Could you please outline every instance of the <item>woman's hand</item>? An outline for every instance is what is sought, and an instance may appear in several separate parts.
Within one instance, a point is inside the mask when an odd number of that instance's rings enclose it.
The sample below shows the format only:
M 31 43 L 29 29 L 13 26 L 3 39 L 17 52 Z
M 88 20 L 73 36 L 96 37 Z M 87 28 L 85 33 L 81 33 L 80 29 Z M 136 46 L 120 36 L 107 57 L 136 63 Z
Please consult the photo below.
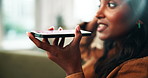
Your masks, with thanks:
M 78 72 L 82 72 L 81 59 L 80 51 L 79 46 L 80 41 L 82 36 L 80 31 L 80 27 L 78 25 L 75 30 L 75 36 L 72 42 L 68 45 L 64 47 L 64 44 L 65 38 L 62 38 L 60 42 L 59 43 L 59 38 L 57 38 L 53 41 L 53 45 L 52 45 L 47 41 L 49 40 L 45 38 L 41 41 L 36 38 L 30 33 L 28 33 L 29 38 L 32 40 L 37 47 L 42 49 L 46 51 L 47 51 L 48 58 L 55 62 L 56 63 L 61 67 L 64 69 L 67 74 L 67 75 Z

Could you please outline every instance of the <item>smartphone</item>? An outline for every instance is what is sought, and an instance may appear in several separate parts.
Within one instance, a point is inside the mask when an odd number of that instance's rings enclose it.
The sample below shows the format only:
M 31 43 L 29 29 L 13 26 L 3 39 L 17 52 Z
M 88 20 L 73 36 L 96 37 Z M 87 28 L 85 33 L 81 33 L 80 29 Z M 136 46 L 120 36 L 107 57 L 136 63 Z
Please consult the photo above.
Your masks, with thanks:
M 74 37 L 75 36 L 74 32 L 75 34 L 75 30 L 60 30 L 62 31 L 56 30 L 51 30 L 49 31 L 31 31 L 31 32 L 35 37 L 44 38 L 50 38 L 63 37 Z M 80 30 L 82 34 L 82 36 L 91 36 L 91 32 L 82 30 Z

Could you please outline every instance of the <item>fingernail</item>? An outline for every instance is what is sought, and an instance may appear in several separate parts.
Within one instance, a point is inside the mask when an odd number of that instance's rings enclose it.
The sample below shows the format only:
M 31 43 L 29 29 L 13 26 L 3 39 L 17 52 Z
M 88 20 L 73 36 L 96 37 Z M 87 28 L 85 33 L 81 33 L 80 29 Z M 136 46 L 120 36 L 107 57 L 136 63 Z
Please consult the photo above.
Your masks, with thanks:
M 30 32 L 26 32 L 26 35 L 30 37 Z
M 54 30 L 54 26 L 50 26 L 52 27 L 49 27 L 49 30 Z
M 80 26 L 78 24 L 76 28 L 78 32 L 79 30 L 80 32 Z
M 60 31 L 64 29 L 61 27 L 58 28 L 59 32 Z

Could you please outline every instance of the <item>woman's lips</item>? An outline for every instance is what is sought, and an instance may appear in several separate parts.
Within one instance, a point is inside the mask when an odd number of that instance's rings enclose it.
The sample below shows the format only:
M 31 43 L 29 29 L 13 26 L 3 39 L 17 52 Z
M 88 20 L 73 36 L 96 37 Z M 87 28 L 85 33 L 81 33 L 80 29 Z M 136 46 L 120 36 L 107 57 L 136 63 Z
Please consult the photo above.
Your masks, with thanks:
M 108 26 L 108 25 L 100 23 L 98 26 L 97 31 L 100 32 L 104 31 Z

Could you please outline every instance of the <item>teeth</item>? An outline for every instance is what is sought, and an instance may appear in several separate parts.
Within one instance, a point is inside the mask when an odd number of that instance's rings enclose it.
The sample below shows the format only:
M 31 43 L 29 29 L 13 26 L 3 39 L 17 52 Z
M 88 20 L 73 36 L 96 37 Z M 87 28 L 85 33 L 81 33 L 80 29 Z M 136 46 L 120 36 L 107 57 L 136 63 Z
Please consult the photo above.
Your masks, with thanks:
M 103 27 L 107 25 L 101 24 L 99 24 L 99 27 Z

